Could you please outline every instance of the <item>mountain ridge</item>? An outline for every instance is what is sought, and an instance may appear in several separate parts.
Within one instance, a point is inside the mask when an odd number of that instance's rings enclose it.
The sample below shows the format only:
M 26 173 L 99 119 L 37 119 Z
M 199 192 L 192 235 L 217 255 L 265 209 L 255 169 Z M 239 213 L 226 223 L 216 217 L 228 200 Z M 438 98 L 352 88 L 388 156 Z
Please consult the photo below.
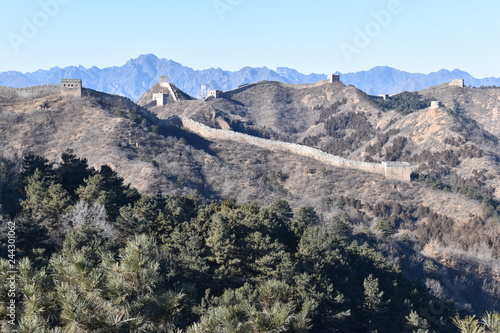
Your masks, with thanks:
M 153 54 L 146 54 L 130 60 L 121 66 L 114 66 L 102 68 L 95 66 L 88 68 L 82 66 L 54 67 L 48 70 L 39 70 L 28 73 L 23 73 L 16 71 L 9 71 L 0 73 L 0 85 L 12 87 L 22 87 L 50 83 L 57 83 L 63 78 L 82 78 L 85 87 L 112 94 L 124 96 L 136 101 L 152 86 L 156 83 L 160 75 L 166 74 L 171 82 L 190 95 L 199 98 L 206 96 L 208 89 L 229 90 L 244 84 L 267 80 L 293 84 L 315 83 L 326 78 L 326 74 L 313 73 L 309 74 L 303 74 L 294 69 L 285 67 L 279 67 L 274 70 L 266 67 L 244 67 L 237 71 L 232 71 L 215 68 L 196 70 L 170 59 L 160 58 Z M 376 66 L 369 70 L 350 73 L 340 73 L 342 82 L 353 85 L 370 95 L 392 94 L 404 91 L 416 91 L 459 78 L 465 79 L 466 85 L 475 86 L 483 86 L 500 85 L 500 78 L 491 77 L 478 79 L 466 72 L 458 69 L 450 70 L 443 69 L 427 74 L 406 72 L 387 66 Z

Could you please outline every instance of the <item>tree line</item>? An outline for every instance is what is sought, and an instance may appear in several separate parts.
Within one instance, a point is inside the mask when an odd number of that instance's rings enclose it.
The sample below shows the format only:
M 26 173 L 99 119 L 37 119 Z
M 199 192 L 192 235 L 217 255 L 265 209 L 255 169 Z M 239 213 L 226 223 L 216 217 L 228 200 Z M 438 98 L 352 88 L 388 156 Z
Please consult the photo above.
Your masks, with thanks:
M 278 200 L 266 208 L 251 202 L 238 204 L 231 200 L 214 199 L 203 201 L 195 196 L 172 196 L 153 193 L 141 194 L 129 185 L 108 166 L 102 166 L 99 170 L 89 167 L 86 160 L 66 151 L 57 165 L 40 156 L 29 155 L 24 158 L 18 174 L 2 180 L 12 194 L 8 210 L 3 207 L 1 229 L 5 231 L 8 222 L 15 222 L 17 255 L 17 332 L 296 332 L 453 332 L 452 318 L 456 313 L 451 304 L 429 296 L 424 286 L 404 275 L 400 268 L 375 249 L 367 238 L 353 233 L 352 223 L 347 216 L 338 216 L 325 224 L 312 207 L 303 207 L 294 211 L 286 200 Z M 0 314 L 6 319 L 8 301 L 8 286 L 2 283 L 0 297 Z M 1 255 L 0 274 L 5 277 L 10 269 L 6 256 Z M 0 245 L 4 254 L 7 250 L 7 233 L 3 231 Z M 1 319 L 2 331 L 14 331 L 5 319 Z M 461 320 L 455 317 L 457 328 Z

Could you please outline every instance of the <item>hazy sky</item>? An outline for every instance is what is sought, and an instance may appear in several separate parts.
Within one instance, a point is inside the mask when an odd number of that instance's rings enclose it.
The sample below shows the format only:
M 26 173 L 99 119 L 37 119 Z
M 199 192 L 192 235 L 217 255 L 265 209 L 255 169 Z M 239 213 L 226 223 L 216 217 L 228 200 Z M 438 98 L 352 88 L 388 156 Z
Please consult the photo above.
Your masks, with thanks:
M 499 55 L 500 1 L 496 0 L 355 0 L 144 0 L 140 1 L 116 0 L 0 0 L 0 71 L 14 70 L 23 72 L 72 65 L 105 67 L 122 65 L 127 61 L 142 54 L 153 53 L 161 58 L 168 58 L 195 69 L 218 67 L 228 70 L 237 70 L 245 66 L 276 68 L 280 66 L 293 68 L 305 73 L 353 72 L 383 65 L 407 71 L 427 73 L 443 69 L 462 69 L 477 77 L 500 76 Z

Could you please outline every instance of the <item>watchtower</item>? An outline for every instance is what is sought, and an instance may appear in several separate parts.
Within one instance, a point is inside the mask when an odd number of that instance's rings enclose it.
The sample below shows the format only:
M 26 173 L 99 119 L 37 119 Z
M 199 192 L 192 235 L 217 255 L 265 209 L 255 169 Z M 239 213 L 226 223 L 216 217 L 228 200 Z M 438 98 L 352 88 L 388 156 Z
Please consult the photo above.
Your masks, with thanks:
M 157 106 L 161 106 L 165 105 L 166 99 L 166 94 L 162 93 L 153 93 L 153 101 L 156 101 L 156 104 Z
M 465 86 L 464 83 L 464 79 L 453 79 L 450 84 L 450 86 L 464 87 Z
M 219 90 L 208 90 L 207 93 L 207 97 L 211 97 L 218 98 L 220 97 L 222 92 Z
M 82 97 L 82 80 L 80 79 L 62 79 L 60 85 L 61 95 L 68 96 Z
M 384 100 L 388 100 L 390 96 L 387 94 L 383 94 L 378 96 L 380 97 Z
M 431 101 L 430 109 L 436 109 L 440 108 L 441 105 L 439 101 Z
M 411 171 L 410 164 L 406 162 L 382 162 L 384 169 L 386 179 L 402 181 L 411 181 Z
M 340 82 L 340 75 L 334 74 L 329 74 L 327 77 L 327 82 L 332 83 L 336 82 Z
M 161 75 L 160 78 L 160 83 L 159 81 L 160 86 L 164 87 L 168 87 L 169 83 L 168 82 L 168 77 L 165 75 Z

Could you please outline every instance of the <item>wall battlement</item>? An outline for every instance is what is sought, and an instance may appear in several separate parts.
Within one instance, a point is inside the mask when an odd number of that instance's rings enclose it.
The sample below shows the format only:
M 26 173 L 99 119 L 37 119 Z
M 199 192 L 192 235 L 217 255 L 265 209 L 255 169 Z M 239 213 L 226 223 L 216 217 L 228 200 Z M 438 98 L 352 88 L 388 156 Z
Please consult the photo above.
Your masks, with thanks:
M 21 98 L 39 98 L 48 96 L 58 94 L 66 96 L 74 96 L 81 97 L 82 93 L 82 81 L 79 79 L 62 79 L 60 85 L 53 84 L 39 85 L 30 87 L 16 88 L 0 86 L 0 94 L 4 96 L 14 97 Z
M 329 165 L 359 170 L 376 174 L 383 175 L 388 179 L 402 181 L 410 181 L 411 170 L 409 163 L 388 162 L 376 163 L 365 162 L 350 160 L 329 154 L 314 148 L 302 145 L 260 138 L 237 132 L 212 128 L 183 116 L 175 116 L 169 119 L 180 124 L 186 129 L 208 139 L 217 139 L 248 143 L 268 150 L 289 152 L 314 159 Z
M 0 86 L 0 94 L 14 97 L 25 98 L 38 98 L 60 93 L 60 85 L 39 85 L 37 86 L 28 87 L 20 88 L 15 88 Z

